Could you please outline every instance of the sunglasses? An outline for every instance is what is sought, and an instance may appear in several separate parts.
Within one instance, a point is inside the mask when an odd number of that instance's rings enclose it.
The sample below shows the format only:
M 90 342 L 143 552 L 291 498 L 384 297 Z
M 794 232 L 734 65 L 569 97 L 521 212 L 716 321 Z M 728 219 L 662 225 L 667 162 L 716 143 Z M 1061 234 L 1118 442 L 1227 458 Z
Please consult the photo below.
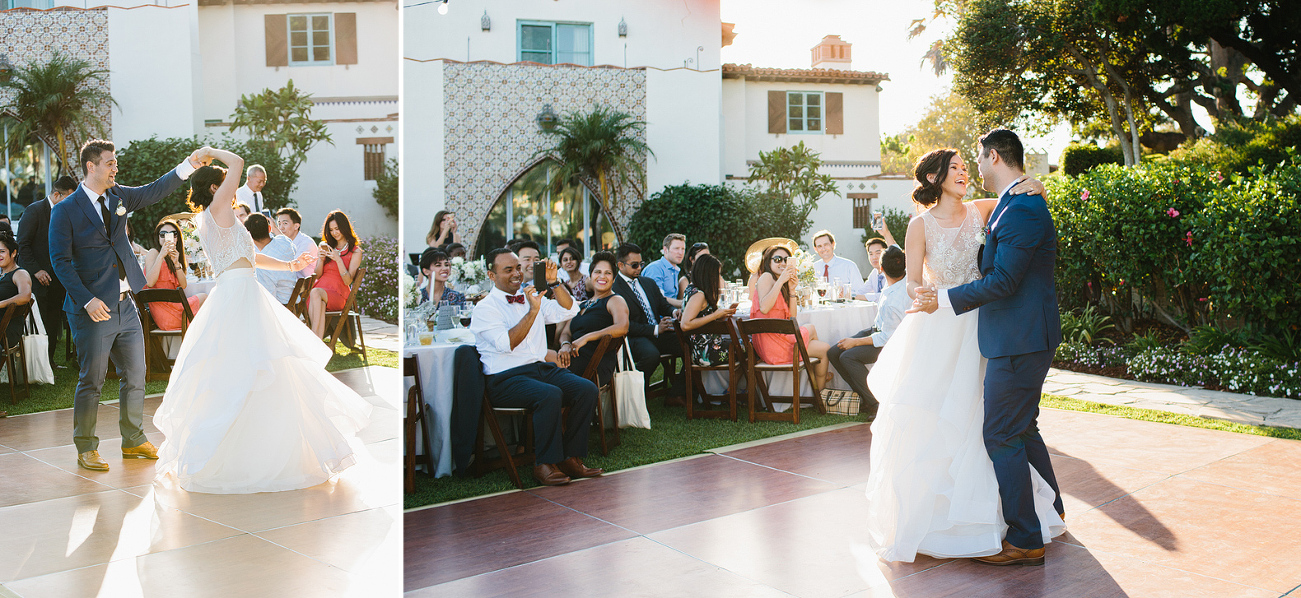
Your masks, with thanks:
M 628 267 L 635 269 L 641 268 L 645 262 L 638 261 L 636 262 L 624 262 Z
M 789 258 L 786 256 L 772 256 L 769 260 L 773 263 L 785 263 Z
M 172 231 L 162 231 L 157 235 L 161 238 L 164 238 L 176 236 L 176 233 Z
M 691 248 L 691 250 L 696 251 L 703 249 L 710 249 L 707 243 L 700 242 L 695 244 Z

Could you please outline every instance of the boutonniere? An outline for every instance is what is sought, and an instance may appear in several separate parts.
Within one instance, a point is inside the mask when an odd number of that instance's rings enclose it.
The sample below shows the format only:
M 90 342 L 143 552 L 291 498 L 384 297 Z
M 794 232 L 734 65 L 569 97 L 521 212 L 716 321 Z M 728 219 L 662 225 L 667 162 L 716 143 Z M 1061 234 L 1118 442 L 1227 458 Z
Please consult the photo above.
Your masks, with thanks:
M 116 215 L 120 217 L 126 215 L 127 211 L 124 205 L 119 205 L 115 211 Z
M 986 240 L 989 230 L 988 225 L 982 228 L 979 234 L 979 244 L 985 244 Z

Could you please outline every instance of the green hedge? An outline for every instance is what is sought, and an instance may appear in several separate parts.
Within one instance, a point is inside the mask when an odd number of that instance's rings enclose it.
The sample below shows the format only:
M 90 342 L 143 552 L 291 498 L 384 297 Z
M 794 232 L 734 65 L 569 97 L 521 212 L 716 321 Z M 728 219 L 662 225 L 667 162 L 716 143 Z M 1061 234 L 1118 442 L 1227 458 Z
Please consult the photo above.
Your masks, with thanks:
M 1111 164 L 1124 165 L 1123 154 L 1119 147 L 1099 148 L 1095 146 L 1086 144 L 1071 144 L 1064 149 L 1061 159 L 1061 167 L 1063 172 L 1068 175 L 1075 176 L 1086 172 L 1098 166 L 1105 164 Z
M 267 207 L 273 210 L 293 204 L 287 194 L 298 179 L 298 174 L 288 170 L 284 160 L 268 146 L 259 142 L 240 140 L 223 135 L 217 138 L 177 138 L 136 140 L 116 153 L 119 163 L 118 183 L 127 186 L 145 185 L 166 174 L 197 148 L 207 145 L 231 151 L 244 159 L 246 165 L 261 164 L 268 170 L 268 179 L 262 193 Z M 153 228 L 161 218 L 167 215 L 191 210 L 186 202 L 189 188 L 188 182 L 175 192 L 152 206 L 136 211 L 131 220 L 133 239 L 147 248 L 157 247 L 153 236 Z
M 1169 154 L 1169 159 L 1177 163 L 1206 165 L 1227 175 L 1233 173 L 1247 175 L 1253 166 L 1276 165 L 1288 160 L 1288 148 L 1301 148 L 1301 115 L 1292 115 L 1285 118 L 1239 124 L 1221 123 L 1215 133 L 1199 140 L 1195 144 L 1175 150 Z
M 643 258 L 650 260 L 658 259 L 664 237 L 674 232 L 686 235 L 688 246 L 701 241 L 709 243 L 711 254 L 723 261 L 723 273 L 729 277 L 744 270 L 744 252 L 754 241 L 769 237 L 801 238 L 810 225 L 793 203 L 778 196 L 748 188 L 737 188 L 724 185 L 683 185 L 667 187 L 651 196 L 633 215 L 629 224 L 629 240 L 643 248 Z

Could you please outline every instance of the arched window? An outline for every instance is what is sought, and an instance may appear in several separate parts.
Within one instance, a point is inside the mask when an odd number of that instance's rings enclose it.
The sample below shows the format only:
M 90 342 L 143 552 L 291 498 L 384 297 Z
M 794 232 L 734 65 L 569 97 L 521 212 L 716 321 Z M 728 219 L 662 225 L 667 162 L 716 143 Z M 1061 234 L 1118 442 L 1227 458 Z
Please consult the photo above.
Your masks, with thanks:
M 557 192 L 548 184 L 554 170 L 554 162 L 546 161 L 530 169 L 505 191 L 491 209 L 478 236 L 475 255 L 482 256 L 492 249 L 502 247 L 511 239 L 529 239 L 538 243 L 544 255 L 554 254 L 557 240 L 576 239 L 582 242 L 584 256 L 588 257 L 598 250 L 615 248 L 618 242 L 608 216 L 595 195 L 582 185 L 567 185 Z

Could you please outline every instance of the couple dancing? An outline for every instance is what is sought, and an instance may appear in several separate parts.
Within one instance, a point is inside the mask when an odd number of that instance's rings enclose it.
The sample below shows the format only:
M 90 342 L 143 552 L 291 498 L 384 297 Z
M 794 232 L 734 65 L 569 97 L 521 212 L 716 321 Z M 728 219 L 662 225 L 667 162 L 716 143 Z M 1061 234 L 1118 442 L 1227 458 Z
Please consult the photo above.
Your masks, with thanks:
M 119 411 L 123 458 L 158 459 L 157 479 L 173 478 L 186 491 L 214 493 L 249 493 L 298 489 L 320 484 L 355 462 L 348 439 L 369 420 L 370 405 L 324 370 L 331 351 L 257 282 L 254 269 L 300 270 L 310 258 L 306 253 L 286 263 L 256 252 L 248 230 L 238 222 L 231 205 L 240 179 L 209 163 L 216 158 L 239 174 L 244 160 L 229 152 L 208 147 L 198 149 L 172 171 L 142 188 L 118 186 L 115 146 L 109 141 L 91 140 L 80 149 L 80 161 L 86 181 L 52 210 L 49 241 L 53 268 L 67 290 L 65 305 L 81 369 L 74 402 L 74 439 L 81 468 L 106 472 L 110 465 L 97 453 L 96 418 L 108 362 L 111 358 L 121 376 Z M 216 285 L 184 335 L 167 390 L 153 421 L 166 438 L 157 449 L 143 434 L 145 359 L 144 335 L 131 293 L 145 287 L 144 273 L 138 266 L 125 231 L 127 213 L 156 203 L 180 187 L 187 178 L 191 180 L 189 202 L 195 211 L 198 237 L 217 277 Z
M 907 288 L 915 303 L 881 353 L 866 382 L 881 404 L 872 428 L 869 482 L 869 546 L 882 560 L 912 562 L 918 552 L 939 558 L 972 558 L 992 565 L 1043 565 L 1045 544 L 1065 530 L 1063 505 L 1046 446 L 1037 428 L 1038 405 L 1043 383 L 1061 335 L 1053 275 L 1057 235 L 1038 181 L 1025 181 L 1022 143 L 1013 132 L 997 128 L 980 138 L 979 171 L 987 190 L 999 192 L 999 198 L 963 203 L 968 181 L 967 167 L 954 149 L 934 150 L 919 160 L 915 172 L 914 201 L 928 209 L 910 221 L 907 238 Z

